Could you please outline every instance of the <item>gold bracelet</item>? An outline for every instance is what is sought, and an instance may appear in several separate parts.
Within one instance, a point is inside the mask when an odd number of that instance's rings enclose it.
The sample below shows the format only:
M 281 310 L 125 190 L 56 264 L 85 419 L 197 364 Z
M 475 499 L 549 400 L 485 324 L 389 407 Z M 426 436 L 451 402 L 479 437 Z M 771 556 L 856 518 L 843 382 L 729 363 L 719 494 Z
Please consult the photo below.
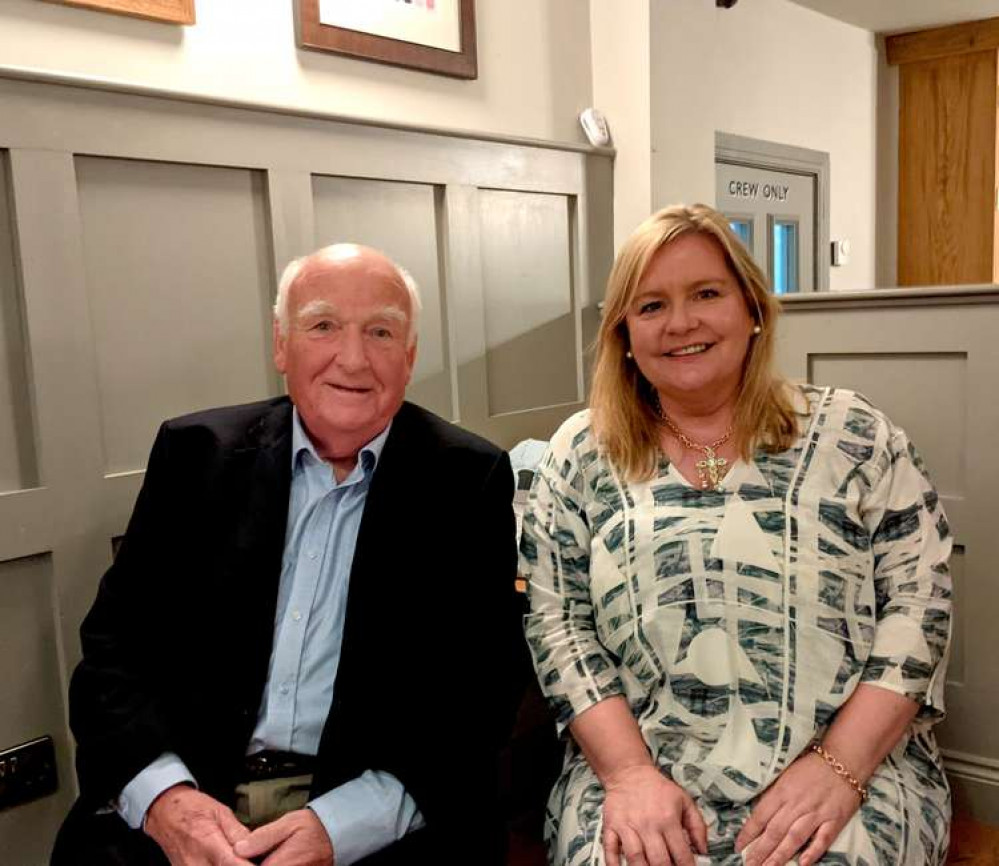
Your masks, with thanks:
M 863 786 L 849 771 L 842 762 L 837 759 L 818 742 L 812 742 L 810 746 L 810 750 L 818 754 L 821 758 L 833 772 L 847 782 L 850 786 L 860 797 L 862 802 L 867 802 L 869 795 L 867 787 Z

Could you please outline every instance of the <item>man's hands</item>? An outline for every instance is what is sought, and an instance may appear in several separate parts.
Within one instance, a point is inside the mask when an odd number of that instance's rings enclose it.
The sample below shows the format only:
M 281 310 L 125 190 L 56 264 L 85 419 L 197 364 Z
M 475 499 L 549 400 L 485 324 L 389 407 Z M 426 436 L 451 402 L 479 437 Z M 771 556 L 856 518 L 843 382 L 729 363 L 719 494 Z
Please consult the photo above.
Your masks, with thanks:
M 177 785 L 168 789 L 155 800 L 146 814 L 145 831 L 161 848 L 173 866 L 252 866 L 255 861 L 267 866 L 334 866 L 334 855 L 332 845 L 323 825 L 310 809 L 296 810 L 252 832 L 237 820 L 230 809 L 207 795 L 187 785 Z
M 664 776 L 656 766 L 650 765 L 632 766 L 613 775 L 605 784 L 606 795 L 603 812 L 603 847 L 608 866 L 620 866 L 622 853 L 630 866 L 694 866 L 692 842 L 700 853 L 707 854 L 707 828 L 700 813 L 690 796 L 679 786 Z
M 257 829 L 235 844 L 235 852 L 242 857 L 255 858 L 267 855 L 262 861 L 262 866 L 334 866 L 334 853 L 328 834 L 317 816 L 308 808 L 290 812 L 278 819 Z
M 233 853 L 233 844 L 250 835 L 250 831 L 237 820 L 230 809 L 207 795 L 187 785 L 176 785 L 167 789 L 153 802 L 146 815 L 145 832 L 159 845 L 173 866 L 252 866 L 251 862 Z
M 761 797 L 736 840 L 736 850 L 741 851 L 753 842 L 745 858 L 747 866 L 781 866 L 789 861 L 800 851 L 798 866 L 810 866 L 819 860 L 860 806 L 860 796 L 829 769 L 818 755 L 809 752 L 788 766 Z

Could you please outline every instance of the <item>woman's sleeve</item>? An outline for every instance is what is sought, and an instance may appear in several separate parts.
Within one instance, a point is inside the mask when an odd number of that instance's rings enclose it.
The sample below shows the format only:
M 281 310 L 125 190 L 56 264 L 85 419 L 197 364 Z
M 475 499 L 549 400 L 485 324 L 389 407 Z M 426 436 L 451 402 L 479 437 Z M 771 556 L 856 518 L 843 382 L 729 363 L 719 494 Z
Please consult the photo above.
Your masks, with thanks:
M 872 534 L 876 604 L 876 625 L 873 646 L 860 681 L 905 695 L 921 705 L 920 717 L 932 722 L 941 719 L 944 712 L 944 684 L 951 627 L 952 586 L 948 563 L 952 545 L 952 536 L 937 493 L 916 450 L 901 429 L 890 427 L 883 461 L 885 469 L 863 502 L 863 520 Z
M 525 620 L 525 631 L 541 687 L 555 712 L 559 734 L 580 713 L 607 697 L 624 693 L 616 662 L 598 640 L 590 589 L 590 531 L 584 510 L 585 483 L 574 452 L 570 447 L 562 447 L 563 438 L 557 433 L 537 472 L 524 519 L 520 550 L 520 570 L 527 583 L 530 611 Z

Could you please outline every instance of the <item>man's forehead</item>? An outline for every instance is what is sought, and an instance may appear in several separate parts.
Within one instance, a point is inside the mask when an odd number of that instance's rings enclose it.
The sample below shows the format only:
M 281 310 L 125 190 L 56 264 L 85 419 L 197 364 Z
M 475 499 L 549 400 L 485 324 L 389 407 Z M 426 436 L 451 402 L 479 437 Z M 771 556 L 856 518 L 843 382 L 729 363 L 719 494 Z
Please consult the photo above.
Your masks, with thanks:
M 296 317 L 300 319 L 315 316 L 338 315 L 344 305 L 337 303 L 336 299 L 318 298 L 312 298 L 311 300 L 307 299 L 299 305 L 296 311 Z M 408 313 L 401 305 L 391 302 L 368 305 L 363 309 L 363 318 L 367 320 L 388 319 L 404 321 L 408 318 Z
M 356 255 L 352 256 L 344 255 L 337 258 L 324 257 L 307 262 L 290 288 L 290 294 L 297 298 L 322 292 L 326 288 L 333 293 L 359 299 L 368 296 L 380 298 L 391 296 L 403 307 L 409 307 L 409 297 L 407 288 L 396 268 L 387 260 Z

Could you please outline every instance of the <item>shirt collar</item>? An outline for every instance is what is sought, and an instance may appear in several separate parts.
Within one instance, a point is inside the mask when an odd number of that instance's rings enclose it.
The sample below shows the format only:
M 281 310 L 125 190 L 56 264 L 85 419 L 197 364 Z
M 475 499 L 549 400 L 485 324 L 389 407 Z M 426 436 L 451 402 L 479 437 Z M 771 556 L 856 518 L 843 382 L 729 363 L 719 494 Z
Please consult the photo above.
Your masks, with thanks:
M 318 454 L 312 441 L 306 432 L 299 415 L 297 407 L 293 407 L 292 436 L 292 473 L 296 470 L 305 454 L 310 455 L 317 463 L 323 464 L 327 463 Z M 377 435 L 360 449 L 359 456 L 359 462 L 365 475 L 370 475 L 375 469 L 379 460 L 392 425 L 392 421 Z

